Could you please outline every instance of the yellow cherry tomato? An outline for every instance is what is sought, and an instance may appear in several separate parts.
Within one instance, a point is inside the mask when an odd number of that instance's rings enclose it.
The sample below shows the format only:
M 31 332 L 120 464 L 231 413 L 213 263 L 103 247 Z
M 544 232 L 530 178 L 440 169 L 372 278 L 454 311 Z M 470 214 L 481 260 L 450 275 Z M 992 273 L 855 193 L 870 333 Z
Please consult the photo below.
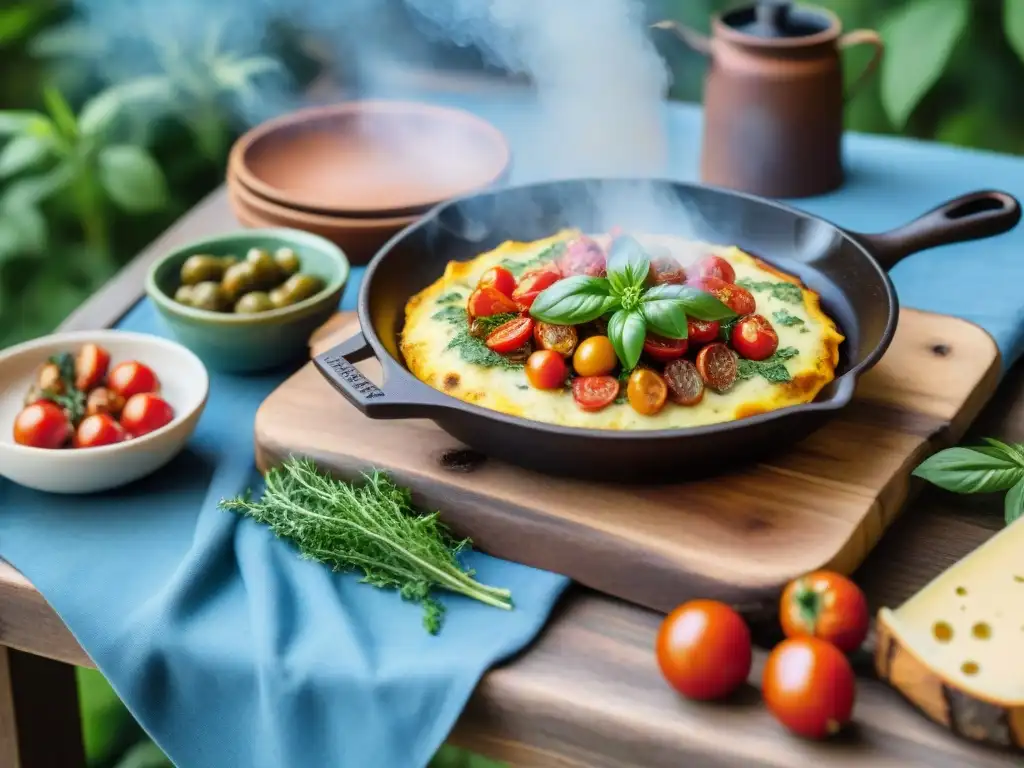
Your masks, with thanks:
M 617 363 L 617 358 L 613 347 L 608 337 L 599 335 L 586 338 L 578 345 L 573 358 L 573 365 L 577 373 L 581 376 L 590 376 L 607 375 L 614 369 Z

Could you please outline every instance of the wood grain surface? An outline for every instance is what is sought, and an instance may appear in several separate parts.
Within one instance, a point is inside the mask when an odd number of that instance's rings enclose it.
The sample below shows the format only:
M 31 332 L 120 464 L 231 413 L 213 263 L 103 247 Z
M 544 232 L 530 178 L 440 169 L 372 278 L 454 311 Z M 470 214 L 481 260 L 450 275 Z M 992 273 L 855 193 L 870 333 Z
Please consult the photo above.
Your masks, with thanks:
M 688 597 L 703 596 L 744 604 L 773 599 L 790 579 L 822 566 L 849 574 L 858 566 L 898 514 L 909 494 L 909 471 L 930 451 L 959 438 L 995 389 L 999 367 L 999 351 L 984 330 L 959 319 L 904 310 L 894 342 L 884 359 L 861 380 L 854 403 L 818 432 L 770 462 L 698 482 L 664 486 L 601 485 L 542 475 L 477 456 L 427 420 L 370 420 L 340 397 L 310 363 L 274 391 L 256 414 L 257 462 L 264 470 L 292 454 L 308 456 L 342 477 L 382 468 L 413 489 L 421 503 L 440 510 L 451 528 L 490 554 L 565 574 L 586 587 L 664 612 Z M 359 329 L 353 315 L 340 315 L 313 339 L 314 352 L 321 352 Z M 372 359 L 356 366 L 379 385 L 381 367 Z
M 1020 756 L 968 743 L 926 719 L 891 689 L 875 680 L 870 665 L 860 665 L 854 726 L 838 741 L 812 745 L 791 737 L 773 723 L 756 699 L 757 669 L 738 701 L 709 705 L 688 704 L 672 694 L 660 678 L 652 655 L 660 614 L 581 588 L 572 588 L 532 647 L 483 677 L 453 733 L 453 741 L 510 764 L 532 768 L 579 768 L 586 766 L 661 768 L 770 765 L 786 768 L 860 766 L 1020 768 Z M 855 574 L 873 609 L 899 604 L 1002 527 L 1003 513 L 1001 495 L 958 496 L 927 487 L 898 519 Z M 115 323 L 140 297 L 146 268 L 163 251 L 235 227 L 222 189 L 208 198 L 123 270 L 64 323 L 64 331 L 106 327 Z M 0 643 L 71 663 L 90 667 L 91 661 L 47 602 L 19 572 L 0 561 Z M 1009 441 L 1024 441 L 1024 366 L 1011 371 L 968 435 L 972 439 L 988 435 Z M 757 665 L 763 664 L 764 651 L 757 651 Z

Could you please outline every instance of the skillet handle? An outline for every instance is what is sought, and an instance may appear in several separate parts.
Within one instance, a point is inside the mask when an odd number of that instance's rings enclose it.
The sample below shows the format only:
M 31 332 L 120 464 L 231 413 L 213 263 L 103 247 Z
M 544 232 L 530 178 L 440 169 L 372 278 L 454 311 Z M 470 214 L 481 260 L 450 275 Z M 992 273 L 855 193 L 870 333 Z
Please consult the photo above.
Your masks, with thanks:
M 987 190 L 967 194 L 949 201 L 901 227 L 882 233 L 856 235 L 873 253 L 882 267 L 888 270 L 908 255 L 937 246 L 992 237 L 1013 229 L 1021 219 L 1021 208 L 1017 199 L 1005 192 Z
M 358 362 L 374 357 L 374 351 L 361 332 L 357 332 L 354 336 L 313 358 L 314 365 L 324 378 L 353 405 L 371 419 L 430 418 L 436 411 L 454 408 L 447 401 L 451 399 L 420 381 L 404 381 L 398 376 L 386 374 L 382 387 L 378 387 L 353 365 Z

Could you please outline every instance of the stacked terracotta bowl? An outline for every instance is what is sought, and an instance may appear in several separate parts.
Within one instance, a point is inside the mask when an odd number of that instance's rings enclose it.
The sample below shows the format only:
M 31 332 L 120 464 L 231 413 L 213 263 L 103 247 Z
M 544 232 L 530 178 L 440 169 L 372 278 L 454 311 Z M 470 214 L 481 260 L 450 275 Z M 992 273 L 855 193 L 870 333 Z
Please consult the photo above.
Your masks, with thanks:
M 386 241 L 441 202 L 502 182 L 510 165 L 510 152 L 506 139 L 495 127 L 468 112 L 413 102 L 391 101 L 353 101 L 332 106 L 306 109 L 263 123 L 242 136 L 233 147 L 229 162 L 227 184 L 231 206 L 240 222 L 249 228 L 287 227 L 319 234 L 340 246 L 353 264 L 366 263 Z

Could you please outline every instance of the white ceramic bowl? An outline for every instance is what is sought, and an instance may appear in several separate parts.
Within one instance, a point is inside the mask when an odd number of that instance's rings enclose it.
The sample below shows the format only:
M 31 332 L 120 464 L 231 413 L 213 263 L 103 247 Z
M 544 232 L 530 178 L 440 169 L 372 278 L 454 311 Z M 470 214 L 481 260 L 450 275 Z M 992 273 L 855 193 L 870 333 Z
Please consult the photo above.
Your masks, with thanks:
M 166 464 L 182 449 L 194 430 L 205 405 L 209 388 L 209 378 L 203 363 L 184 346 L 152 335 L 110 330 L 74 332 L 50 335 L 0 351 L 0 474 L 13 482 L 42 491 L 67 494 L 84 494 L 115 488 L 144 477 Z M 167 425 L 146 435 L 117 444 L 92 448 L 51 450 L 18 445 L 13 440 L 13 424 L 39 368 L 49 356 L 63 352 L 75 352 L 88 341 L 100 345 L 111 354 L 111 367 L 122 361 L 135 360 L 150 366 L 161 383 L 161 395 L 174 409 L 174 419 Z

